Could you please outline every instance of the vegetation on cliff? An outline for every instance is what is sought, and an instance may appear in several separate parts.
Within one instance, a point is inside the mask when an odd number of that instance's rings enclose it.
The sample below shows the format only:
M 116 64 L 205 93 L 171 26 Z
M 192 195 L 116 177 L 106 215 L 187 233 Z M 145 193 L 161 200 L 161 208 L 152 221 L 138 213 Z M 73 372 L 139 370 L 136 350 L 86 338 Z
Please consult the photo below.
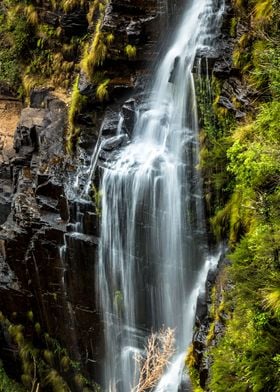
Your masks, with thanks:
M 207 354 L 212 364 L 208 389 L 213 392 L 236 391 L 280 391 L 280 385 L 280 218 L 280 153 L 280 44 L 279 39 L 280 5 L 278 0 L 254 0 L 248 1 L 234 0 L 235 17 L 231 21 L 231 34 L 238 37 L 233 56 L 233 65 L 242 77 L 243 85 L 247 85 L 254 93 L 245 117 L 241 120 L 233 120 L 227 109 L 217 108 L 218 96 L 214 102 L 214 115 L 204 114 L 204 128 L 202 136 L 203 147 L 201 164 L 206 176 L 206 192 L 212 205 L 212 227 L 218 237 L 227 237 L 229 242 L 231 264 L 225 271 L 231 290 L 220 292 L 220 302 L 215 309 L 207 341 L 208 349 Z M 215 332 L 217 323 L 224 324 L 224 335 L 218 341 Z M 193 377 L 197 380 L 195 358 L 191 364 Z M 232 103 L 236 104 L 238 109 L 245 109 L 233 96 Z M 218 82 L 213 78 L 212 85 L 220 87 Z M 196 382 L 197 390 L 202 390 Z M 191 363 L 192 356 L 188 355 Z
M 18 375 L 18 383 L 9 378 L 0 362 L 0 391 L 7 392 L 16 392 L 50 390 L 60 392 L 68 392 L 72 390 L 77 390 L 85 392 L 95 391 L 99 391 L 99 387 L 94 383 L 89 381 L 82 375 L 79 363 L 72 360 L 67 351 L 54 339 L 42 331 L 41 325 L 34 319 L 33 312 L 29 310 L 23 324 L 13 323 L 0 312 L 0 328 L 7 336 L 15 356 L 15 362 L 18 366 L 12 373 Z
M 43 86 L 60 87 L 66 89 L 71 86 L 77 66 L 77 59 L 79 59 L 82 47 L 87 38 L 86 12 L 89 12 L 89 2 L 79 1 L 51 1 L 47 8 L 45 3 L 31 0 L 22 1 L 14 0 L 4 0 L 1 6 L 1 25 L 0 29 L 1 51 L 1 58 L 0 81 L 6 84 L 9 89 L 28 98 L 31 89 L 35 86 Z M 84 17 L 85 27 L 68 32 L 71 22 L 62 19 L 65 13 L 72 11 L 76 7 L 80 7 L 81 21 Z

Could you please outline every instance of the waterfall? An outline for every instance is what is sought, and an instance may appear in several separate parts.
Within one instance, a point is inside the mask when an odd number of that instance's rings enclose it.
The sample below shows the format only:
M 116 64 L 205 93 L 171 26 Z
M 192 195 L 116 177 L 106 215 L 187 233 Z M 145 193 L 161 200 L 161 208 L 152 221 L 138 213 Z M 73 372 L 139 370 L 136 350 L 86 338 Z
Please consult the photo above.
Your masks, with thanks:
M 223 7 L 213 0 L 190 0 L 171 47 L 158 67 L 148 100 L 138 108 L 138 114 L 131 142 L 120 150 L 115 161 L 108 163 L 103 173 L 102 190 L 101 240 L 98 270 L 98 293 L 104 321 L 105 337 L 104 382 L 107 392 L 130 392 L 137 379 L 137 369 L 134 356 L 143 350 L 147 337 L 151 332 L 169 327 L 175 330 L 177 352 L 169 370 L 158 385 L 157 390 L 175 392 L 179 387 L 186 348 L 191 342 L 197 298 L 200 290 L 205 282 L 208 270 L 213 260 L 207 255 L 206 232 L 204 221 L 201 180 L 198 170 L 198 124 L 195 91 L 192 70 L 197 50 L 212 44 L 218 29 Z

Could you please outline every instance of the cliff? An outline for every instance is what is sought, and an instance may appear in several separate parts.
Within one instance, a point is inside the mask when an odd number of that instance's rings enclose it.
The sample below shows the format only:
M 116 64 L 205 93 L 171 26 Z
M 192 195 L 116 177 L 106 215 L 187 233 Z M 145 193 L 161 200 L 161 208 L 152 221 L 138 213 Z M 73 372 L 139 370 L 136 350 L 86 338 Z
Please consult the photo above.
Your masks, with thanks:
M 87 172 L 101 129 L 104 136 L 115 135 L 120 109 L 124 114 L 126 128 L 132 128 L 134 100 L 140 98 L 160 48 L 159 43 L 172 27 L 174 13 L 180 11 L 179 4 L 168 2 L 160 4 L 154 0 L 143 2 L 135 0 L 125 1 L 114 0 L 108 3 L 104 1 L 70 2 L 29 2 L 22 4 L 15 1 L 2 3 L 2 17 L 1 40 L 7 42 L 1 49 L 4 61 L 0 76 L 3 109 L 1 131 L 1 157 L 0 168 L 2 193 L 0 202 L 1 224 L 0 294 L 1 302 L 1 344 L 0 355 L 7 374 L 21 382 L 29 389 L 40 385 L 40 390 L 93 390 L 97 388 L 92 380 L 98 381 L 99 359 L 103 357 L 102 326 L 97 306 L 95 269 L 98 249 L 98 201 L 79 201 L 77 196 L 88 180 Z M 79 188 L 75 194 L 70 190 L 79 167 Z M 105 54 L 95 64 L 90 57 L 101 48 Z M 76 223 L 83 225 L 83 233 L 76 234 Z M 17 90 L 22 94 L 21 101 L 17 99 Z M 98 174 L 93 181 L 98 185 Z
M 124 140 L 120 138 L 103 145 L 98 170 L 90 174 L 91 199 L 86 203 L 78 198 L 87 185 L 93 152 L 102 134 L 105 138 L 115 135 L 121 111 L 124 120 L 123 126 L 130 134 L 135 120 L 135 106 L 147 92 L 145 88 L 157 59 L 184 6 L 184 1 L 129 0 L 93 1 L 20 1 L 1 2 L 0 135 L 0 240 L 1 360 L 8 375 L 24 384 L 26 389 L 73 391 L 98 390 L 99 361 L 103 356 L 102 323 L 97 306 L 95 270 L 98 250 L 99 195 L 98 188 L 100 170 L 105 161 Z M 232 391 L 236 390 L 273 391 L 279 387 L 279 206 L 279 44 L 277 38 L 279 31 L 279 1 L 236 1 L 226 4 L 224 24 L 215 51 L 198 53 L 193 72 L 203 74 L 196 82 L 201 123 L 201 159 L 210 243 L 217 239 L 227 241 L 231 252 L 230 260 L 218 275 L 216 288 L 199 310 L 193 345 L 188 358 L 195 390 Z M 22 387 L 13 385 L 5 388 L 14 392 Z M 77 233 L 77 223 L 83 227 L 83 233 Z M 210 275 L 209 284 L 215 280 Z

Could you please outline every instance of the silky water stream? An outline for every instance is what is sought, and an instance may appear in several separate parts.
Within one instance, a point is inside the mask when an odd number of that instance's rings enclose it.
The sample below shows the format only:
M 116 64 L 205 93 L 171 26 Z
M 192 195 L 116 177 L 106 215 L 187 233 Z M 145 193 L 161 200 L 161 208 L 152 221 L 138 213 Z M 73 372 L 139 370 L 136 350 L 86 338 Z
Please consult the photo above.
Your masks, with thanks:
M 105 326 L 105 345 L 104 380 L 105 390 L 111 392 L 130 392 L 137 381 L 137 367 L 134 356 L 142 351 L 149 335 L 164 328 L 174 328 L 177 350 L 166 373 L 159 382 L 155 391 L 176 392 L 180 387 L 186 350 L 191 341 L 198 295 L 203 290 L 209 269 L 215 265 L 217 259 L 208 255 L 202 196 L 201 178 L 197 169 L 198 159 L 198 125 L 195 90 L 192 70 L 197 51 L 212 44 L 217 34 L 224 5 L 214 0 L 191 0 L 186 2 L 187 9 L 170 48 L 158 67 L 148 100 L 138 108 L 138 115 L 131 142 L 120 150 L 115 161 L 108 163 L 103 173 L 102 192 L 101 240 L 98 270 L 98 293 Z

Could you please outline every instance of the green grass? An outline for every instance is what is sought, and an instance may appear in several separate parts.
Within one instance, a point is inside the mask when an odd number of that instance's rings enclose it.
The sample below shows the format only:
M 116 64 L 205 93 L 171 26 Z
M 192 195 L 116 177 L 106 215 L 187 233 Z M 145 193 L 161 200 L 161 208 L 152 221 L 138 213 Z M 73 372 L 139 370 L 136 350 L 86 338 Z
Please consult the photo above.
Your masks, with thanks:
M 137 48 L 134 46 L 129 44 L 125 46 L 124 51 L 128 58 L 131 59 L 135 58 L 137 53 Z

